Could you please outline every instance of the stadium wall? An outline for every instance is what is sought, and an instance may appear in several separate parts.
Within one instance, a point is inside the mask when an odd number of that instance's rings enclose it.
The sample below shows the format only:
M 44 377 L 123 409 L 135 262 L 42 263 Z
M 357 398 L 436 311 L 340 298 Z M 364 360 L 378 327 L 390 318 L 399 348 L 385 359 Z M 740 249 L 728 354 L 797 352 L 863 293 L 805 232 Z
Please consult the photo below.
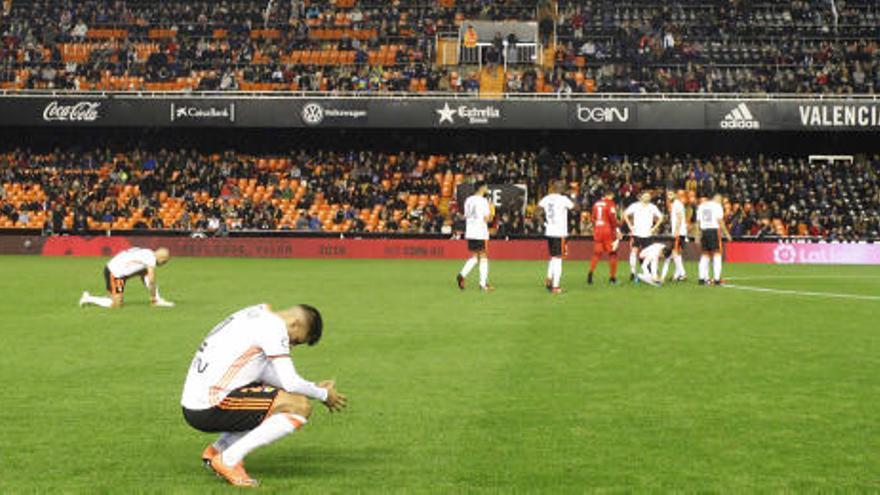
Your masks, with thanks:
M 369 239 L 326 237 L 239 237 L 198 239 L 189 237 L 69 236 L 50 237 L 10 235 L 0 237 L 0 254 L 24 254 L 50 256 L 108 256 L 134 245 L 153 248 L 166 245 L 175 256 L 340 259 L 462 259 L 468 255 L 465 243 L 461 240 L 401 238 Z M 772 242 L 734 242 L 727 245 L 726 257 L 728 262 L 786 264 L 880 264 L 880 244 L 794 243 Z M 489 251 L 492 259 L 511 260 L 544 260 L 547 256 L 546 242 L 540 239 L 490 240 Z M 592 241 L 585 239 L 574 239 L 569 242 L 569 259 L 587 260 L 592 254 Z M 691 243 L 686 246 L 686 258 L 695 260 L 699 253 L 697 246 Z M 621 259 L 628 257 L 628 245 L 621 246 Z

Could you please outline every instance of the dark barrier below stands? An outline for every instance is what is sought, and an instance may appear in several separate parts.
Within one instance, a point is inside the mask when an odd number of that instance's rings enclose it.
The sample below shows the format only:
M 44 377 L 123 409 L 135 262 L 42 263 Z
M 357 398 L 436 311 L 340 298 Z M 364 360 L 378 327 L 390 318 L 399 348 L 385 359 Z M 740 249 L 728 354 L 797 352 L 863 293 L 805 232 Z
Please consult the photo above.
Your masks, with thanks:
M 374 259 L 461 259 L 468 256 L 465 242 L 460 240 L 396 238 L 386 239 L 369 239 L 322 237 L 287 237 L 283 238 L 249 237 L 196 239 L 187 237 L 88 237 L 68 236 L 44 238 L 35 236 L 14 236 L 0 236 L 0 254 L 28 254 L 50 256 L 108 256 L 134 245 L 153 248 L 166 245 L 175 256 L 247 257 L 264 258 Z M 732 262 L 792 264 L 880 264 L 880 244 L 788 243 L 764 242 L 734 242 L 727 245 L 726 260 Z M 548 255 L 545 241 L 537 239 L 490 240 L 489 253 L 491 258 L 502 260 L 545 260 Z M 574 239 L 568 243 L 570 260 L 586 260 L 592 254 L 592 240 Z M 686 246 L 686 258 L 693 260 L 698 256 L 698 248 L 693 242 Z M 628 243 L 623 243 L 620 252 L 621 260 L 629 256 Z
M 257 128 L 425 129 L 440 128 L 474 129 L 587 130 L 704 130 L 730 133 L 767 131 L 875 131 L 880 129 L 880 103 L 872 98 L 844 97 L 770 99 L 766 97 L 745 97 L 741 99 L 689 98 L 659 99 L 655 96 L 635 97 L 511 99 L 498 100 L 434 97 L 401 99 L 392 97 L 338 98 L 277 95 L 269 97 L 181 94 L 144 95 L 137 93 L 102 94 L 84 93 L 67 93 L 63 95 L 0 95 L 0 127 L 40 127 Z

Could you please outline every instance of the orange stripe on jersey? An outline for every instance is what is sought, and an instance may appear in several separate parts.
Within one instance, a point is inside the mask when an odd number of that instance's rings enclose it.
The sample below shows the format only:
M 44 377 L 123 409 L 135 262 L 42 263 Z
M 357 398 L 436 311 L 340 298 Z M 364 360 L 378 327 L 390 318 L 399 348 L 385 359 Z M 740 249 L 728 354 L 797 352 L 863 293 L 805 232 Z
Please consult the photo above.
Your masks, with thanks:
M 220 380 L 214 385 L 210 387 L 210 402 L 212 406 L 216 405 L 222 400 L 219 395 L 232 381 L 236 375 L 250 360 L 261 352 L 259 347 L 255 346 L 251 346 L 233 362 Z

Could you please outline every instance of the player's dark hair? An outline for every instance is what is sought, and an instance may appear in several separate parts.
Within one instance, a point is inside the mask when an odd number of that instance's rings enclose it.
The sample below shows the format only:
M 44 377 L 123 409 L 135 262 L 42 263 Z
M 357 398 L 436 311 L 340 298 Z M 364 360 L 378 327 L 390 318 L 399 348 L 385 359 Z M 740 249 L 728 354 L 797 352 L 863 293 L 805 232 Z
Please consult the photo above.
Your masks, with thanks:
M 305 304 L 300 304 L 299 306 L 308 316 L 308 333 L 306 343 L 310 346 L 317 344 L 321 339 L 323 328 L 323 322 L 321 314 L 315 307 Z
M 665 245 L 663 250 L 662 253 L 664 258 L 668 258 L 672 255 L 673 251 L 672 247 L 667 244 L 668 245 Z
M 479 192 L 479 190 L 485 186 L 486 186 L 486 182 L 482 180 L 478 180 L 474 182 L 474 190 L 475 192 Z

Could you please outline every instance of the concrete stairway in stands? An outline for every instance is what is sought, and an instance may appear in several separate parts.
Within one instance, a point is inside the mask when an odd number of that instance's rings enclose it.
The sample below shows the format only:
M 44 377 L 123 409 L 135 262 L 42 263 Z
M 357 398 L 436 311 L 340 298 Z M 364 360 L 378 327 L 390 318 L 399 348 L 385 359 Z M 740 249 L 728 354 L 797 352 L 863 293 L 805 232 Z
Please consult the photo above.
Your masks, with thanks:
M 499 65 L 494 67 L 483 67 L 480 73 L 480 98 L 495 98 L 500 96 L 504 93 L 506 78 L 505 71 Z

